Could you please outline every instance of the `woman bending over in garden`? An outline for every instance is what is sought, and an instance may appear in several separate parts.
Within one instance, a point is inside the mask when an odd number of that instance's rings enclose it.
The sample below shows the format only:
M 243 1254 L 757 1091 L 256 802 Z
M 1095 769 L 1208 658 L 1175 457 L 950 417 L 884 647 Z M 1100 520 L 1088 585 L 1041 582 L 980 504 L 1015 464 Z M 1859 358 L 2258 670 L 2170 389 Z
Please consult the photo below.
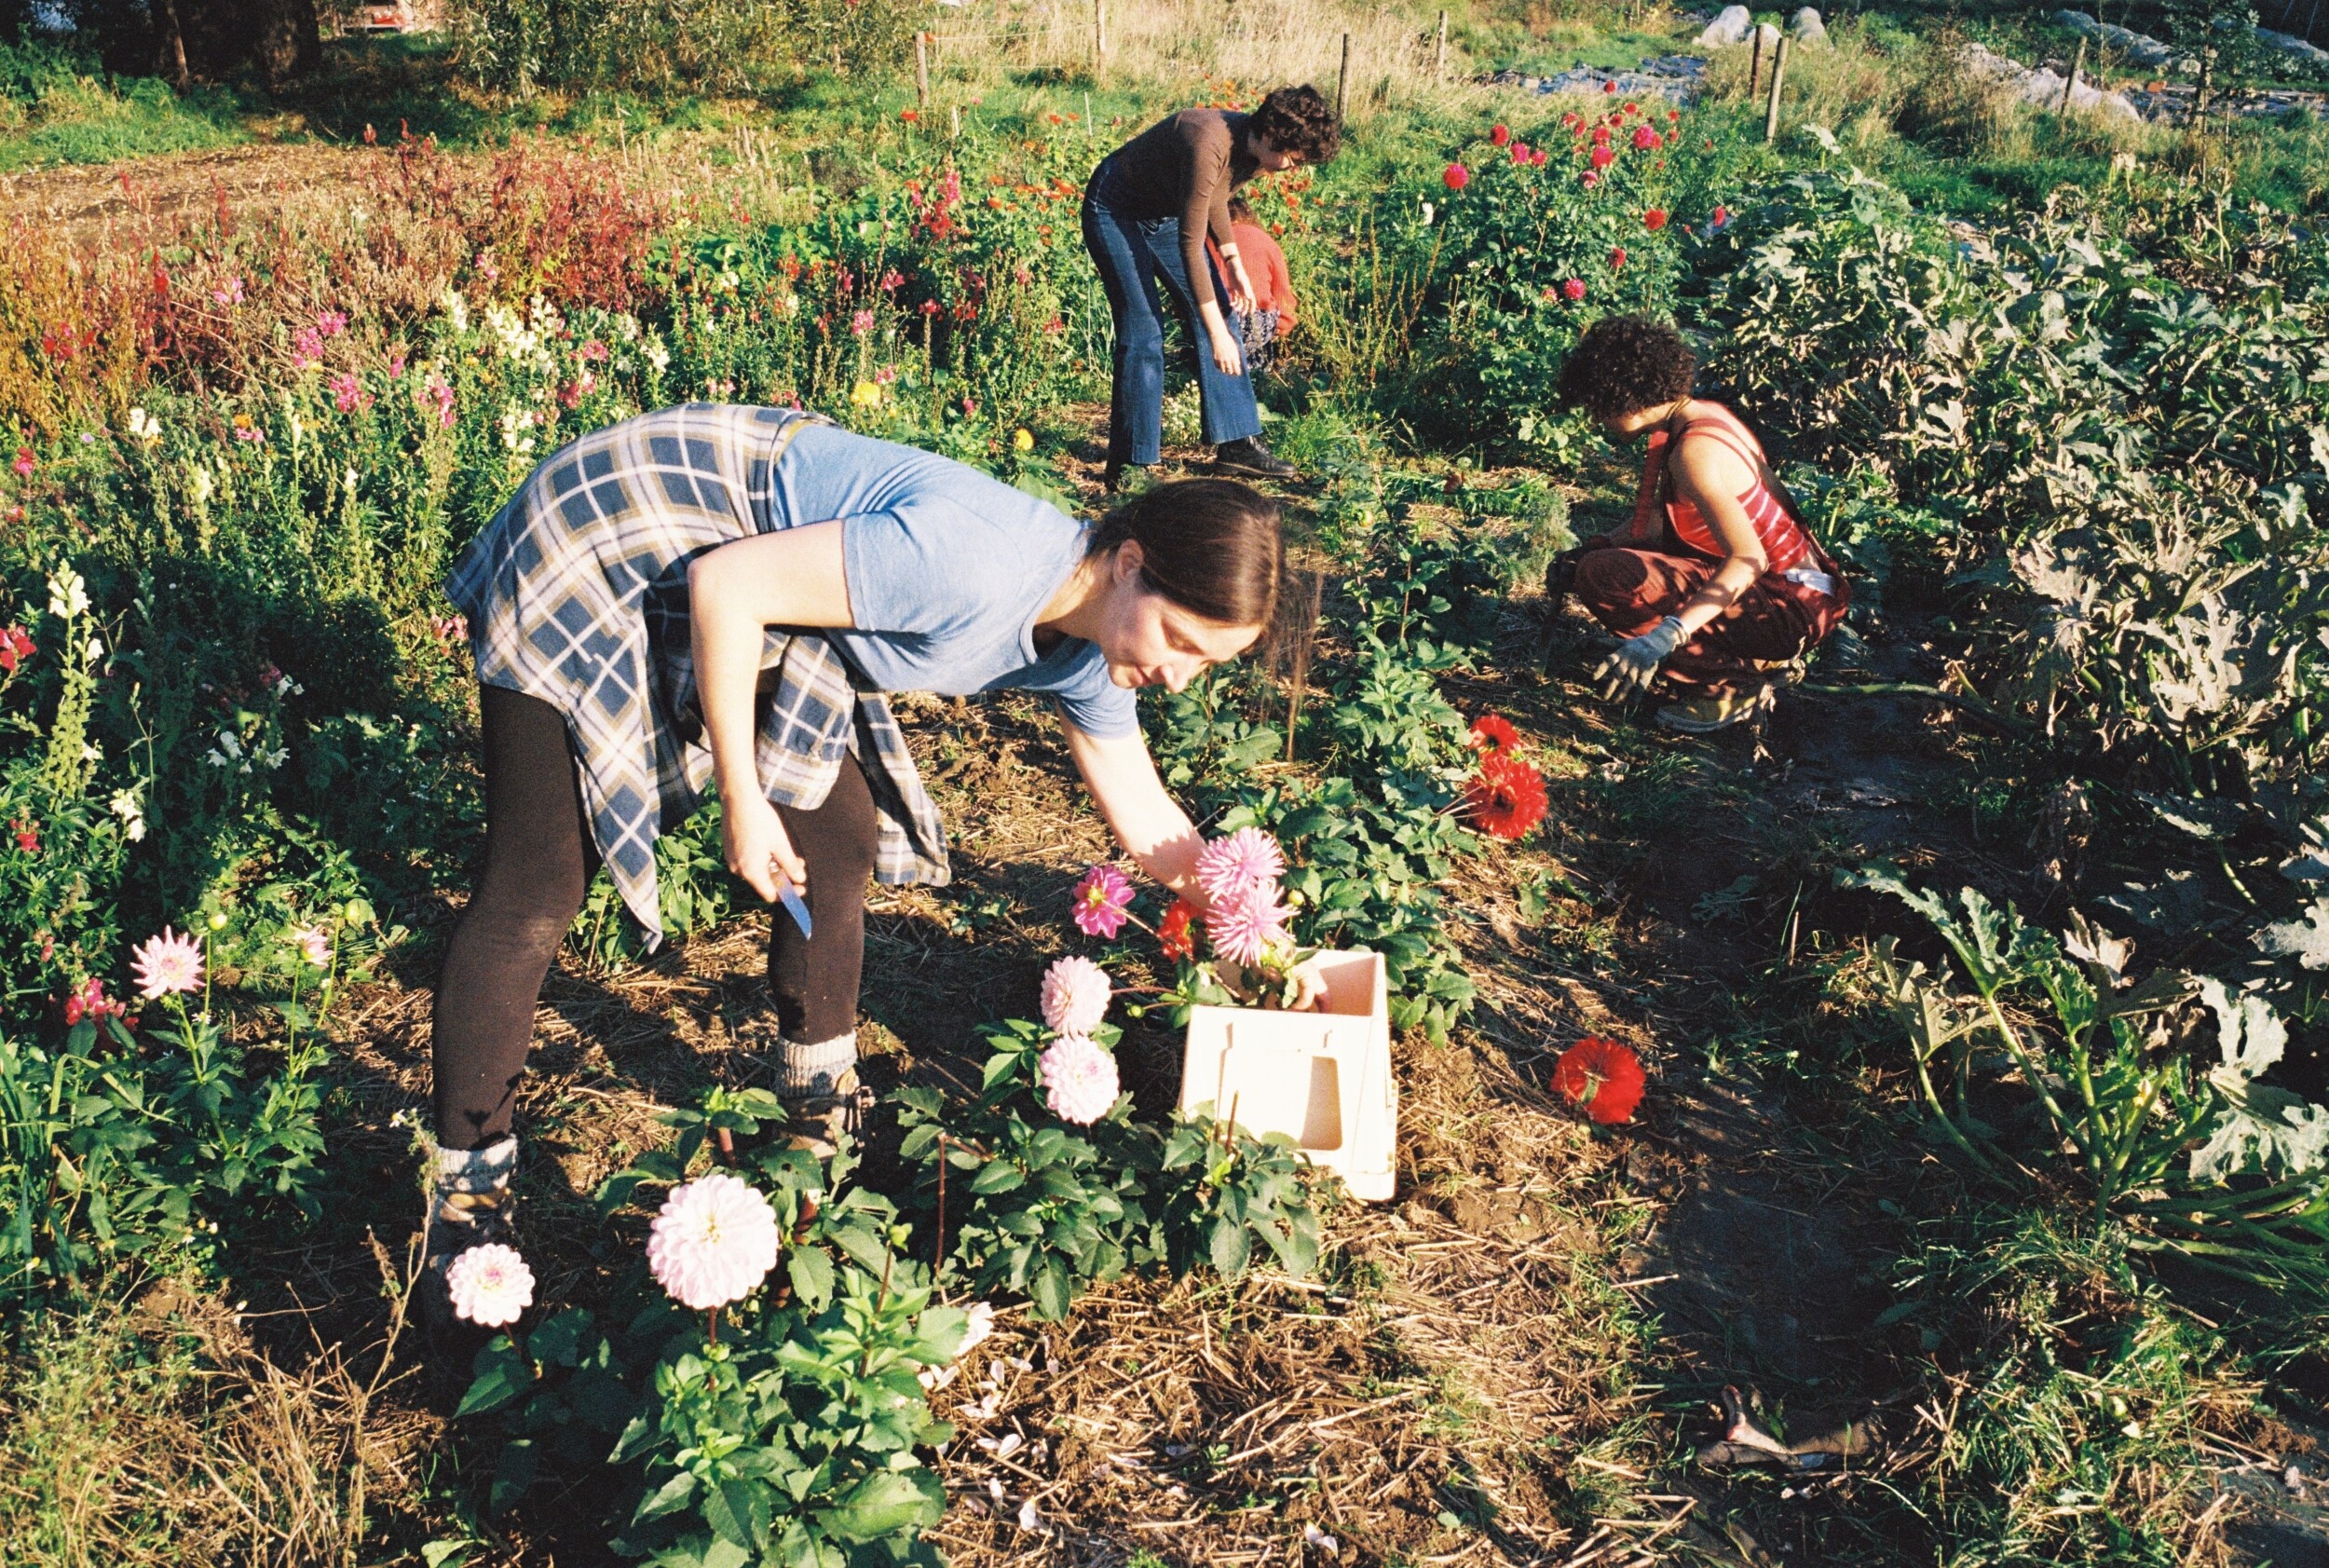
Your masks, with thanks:
M 1713 731 L 1752 715 L 1777 681 L 1800 675 L 1800 660 L 1841 621 L 1849 602 L 1849 586 L 1806 526 L 1751 431 L 1723 404 L 1690 396 L 1696 360 L 1679 331 L 1645 317 L 1602 319 L 1587 330 L 1562 367 L 1558 387 L 1563 403 L 1584 407 L 1614 439 L 1650 438 L 1632 519 L 1623 530 L 1588 541 L 1556 563 L 1548 589 L 1556 600 L 1568 586 L 1605 628 L 1627 639 L 1597 671 L 1610 699 L 1656 689 L 1662 672 L 1668 698 L 1657 716 L 1662 725 L 1688 732 Z
M 1088 183 L 1083 208 L 1083 233 L 1110 302 L 1114 332 L 1110 428 L 1105 481 L 1115 489 L 1125 466 L 1153 466 L 1160 461 L 1164 389 L 1164 319 L 1156 283 L 1162 280 L 1197 352 L 1204 438 L 1214 449 L 1217 470 L 1283 479 L 1294 472 L 1261 442 L 1260 413 L 1240 345 L 1241 329 L 1223 311 L 1251 312 L 1256 293 L 1229 215 L 1229 195 L 1260 170 L 1275 171 L 1332 158 L 1340 145 L 1336 116 L 1313 87 L 1276 89 L 1250 114 L 1211 109 L 1183 110 L 1155 124 L 1103 159 Z M 1208 234 L 1228 271 L 1226 280 L 1206 255 Z
M 435 1165 L 426 1283 L 442 1324 L 443 1272 L 464 1248 L 507 1238 L 516 1148 L 511 1122 L 544 975 L 602 863 L 632 915 L 660 942 L 655 840 L 692 811 L 707 781 L 718 784 L 728 866 L 775 909 L 768 961 L 770 1019 L 745 1031 L 773 1037 L 794 1145 L 825 1156 L 871 1099 L 854 1068 L 866 880 L 947 882 L 945 832 L 883 694 L 1017 689 L 1050 694 L 1062 715 L 1068 749 L 1119 843 L 1152 876 L 1203 907 L 1193 866 L 1200 836 L 1162 785 L 1136 720 L 1136 688 L 1174 689 L 1253 645 L 1276 607 L 1282 551 L 1276 506 L 1240 483 L 1202 479 L 1158 486 L 1092 526 L 965 466 L 780 408 L 697 404 L 636 417 L 571 443 L 542 463 L 456 564 L 445 593 L 468 617 L 480 678 L 487 837 L 484 872 L 450 943 L 433 1014 Z

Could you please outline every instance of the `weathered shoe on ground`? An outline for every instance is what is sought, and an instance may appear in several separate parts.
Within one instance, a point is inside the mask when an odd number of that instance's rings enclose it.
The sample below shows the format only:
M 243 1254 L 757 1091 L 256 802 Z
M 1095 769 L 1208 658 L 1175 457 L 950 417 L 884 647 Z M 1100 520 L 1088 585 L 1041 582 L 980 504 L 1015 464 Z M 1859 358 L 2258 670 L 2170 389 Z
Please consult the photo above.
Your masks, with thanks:
M 1295 467 L 1272 454 L 1260 437 L 1256 436 L 1225 443 L 1216 448 L 1213 465 L 1214 471 L 1286 481 L 1299 476 Z
M 1767 712 L 1773 704 L 1773 688 L 1765 685 L 1745 692 L 1728 690 L 1709 695 L 1667 701 L 1660 708 L 1655 718 L 1660 727 L 1682 733 L 1705 734 L 1719 731 L 1753 719 Z
M 476 1354 L 497 1332 L 457 1317 L 453 1309 L 446 1274 L 455 1259 L 472 1247 L 496 1243 L 516 1248 L 516 1199 L 509 1182 L 515 1165 L 515 1139 L 506 1139 L 483 1151 L 440 1152 L 425 1226 L 424 1262 L 415 1292 L 432 1365 L 448 1379 L 465 1379 Z
M 873 1090 L 861 1083 L 855 1067 L 845 1069 L 825 1087 L 805 1094 L 779 1094 L 787 1114 L 783 1135 L 785 1148 L 809 1154 L 821 1161 L 832 1159 L 843 1136 L 856 1142 L 865 1119 L 877 1101 Z

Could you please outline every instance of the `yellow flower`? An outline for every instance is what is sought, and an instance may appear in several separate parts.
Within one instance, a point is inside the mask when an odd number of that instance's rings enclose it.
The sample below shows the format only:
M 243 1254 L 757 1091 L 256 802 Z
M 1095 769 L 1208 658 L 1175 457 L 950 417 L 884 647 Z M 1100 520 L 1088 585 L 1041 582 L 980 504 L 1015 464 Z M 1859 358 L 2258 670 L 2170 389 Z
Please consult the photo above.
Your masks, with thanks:
M 1035 443 L 1031 432 L 1023 427 L 1014 431 L 1013 443 L 1015 450 L 1023 453 L 1033 450 Z
M 860 379 L 854 386 L 851 394 L 851 402 L 858 407 L 869 409 L 879 406 L 883 398 L 883 390 L 879 385 L 869 379 Z

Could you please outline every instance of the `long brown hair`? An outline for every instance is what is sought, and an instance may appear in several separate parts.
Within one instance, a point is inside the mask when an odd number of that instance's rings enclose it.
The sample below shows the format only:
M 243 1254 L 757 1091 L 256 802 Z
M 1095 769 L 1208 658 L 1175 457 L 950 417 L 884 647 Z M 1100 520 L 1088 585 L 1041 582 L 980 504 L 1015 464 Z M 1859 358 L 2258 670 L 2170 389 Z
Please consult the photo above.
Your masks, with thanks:
M 1131 540 L 1140 544 L 1142 585 L 1193 614 L 1221 625 L 1269 627 L 1273 620 L 1281 590 L 1284 554 L 1279 504 L 1247 485 L 1230 480 L 1194 479 L 1161 484 L 1111 511 L 1096 526 L 1089 549 L 1096 555 Z

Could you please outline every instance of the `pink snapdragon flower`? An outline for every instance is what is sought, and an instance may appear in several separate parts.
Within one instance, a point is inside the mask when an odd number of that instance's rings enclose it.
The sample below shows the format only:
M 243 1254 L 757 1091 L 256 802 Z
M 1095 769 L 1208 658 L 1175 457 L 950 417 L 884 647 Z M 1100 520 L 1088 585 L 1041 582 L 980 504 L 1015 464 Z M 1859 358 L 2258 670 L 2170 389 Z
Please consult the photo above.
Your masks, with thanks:
M 245 300 L 244 280 L 238 274 L 229 278 L 225 284 L 213 291 L 213 299 L 219 305 L 230 307 L 240 305 Z
M 1286 922 L 1292 911 L 1277 903 L 1278 888 L 1273 881 L 1255 885 L 1236 899 L 1214 903 L 1205 915 L 1207 934 L 1217 952 L 1242 966 L 1258 962 L 1268 948 L 1287 935 Z
M 201 989 L 205 969 L 201 947 L 191 934 L 177 934 L 166 925 L 165 930 L 133 950 L 132 975 L 139 987 L 140 995 L 148 1000 Z
M 323 351 L 323 336 L 315 327 L 302 328 L 293 337 L 293 354 L 296 368 L 305 370 L 320 366 Z
M 1285 871 L 1285 856 L 1273 838 L 1257 827 L 1247 826 L 1205 844 L 1199 852 L 1195 872 L 1210 902 L 1233 902 L 1263 882 L 1273 882 Z
M 1062 1036 L 1043 1052 L 1038 1061 L 1039 1077 L 1046 1089 L 1046 1106 L 1062 1120 L 1077 1125 L 1090 1125 L 1107 1114 L 1120 1096 L 1120 1079 L 1114 1057 L 1086 1036 L 1070 1034 Z
M 347 330 L 348 319 L 344 312 L 334 310 L 324 310 L 319 312 L 316 318 L 316 329 L 325 339 L 340 335 Z
M 1129 880 L 1112 866 L 1102 864 L 1090 867 L 1074 891 L 1073 920 L 1086 935 L 1113 938 L 1125 923 L 1135 890 Z
M 519 1252 L 507 1245 L 492 1243 L 470 1248 L 456 1256 L 447 1269 L 446 1282 L 455 1316 L 485 1328 L 502 1328 L 516 1322 L 532 1302 L 536 1278 Z
M 1103 1021 L 1112 990 L 1108 975 L 1096 963 L 1081 956 L 1070 956 L 1056 961 L 1047 970 L 1041 986 L 1041 1009 L 1047 1027 L 1061 1034 L 1088 1035 Z
M 767 1198 L 746 1181 L 721 1170 L 715 1170 L 672 1190 L 651 1227 L 647 1251 L 651 1274 L 674 1299 L 692 1310 L 708 1311 L 749 1296 L 773 1268 L 781 1247 L 777 1218 Z

